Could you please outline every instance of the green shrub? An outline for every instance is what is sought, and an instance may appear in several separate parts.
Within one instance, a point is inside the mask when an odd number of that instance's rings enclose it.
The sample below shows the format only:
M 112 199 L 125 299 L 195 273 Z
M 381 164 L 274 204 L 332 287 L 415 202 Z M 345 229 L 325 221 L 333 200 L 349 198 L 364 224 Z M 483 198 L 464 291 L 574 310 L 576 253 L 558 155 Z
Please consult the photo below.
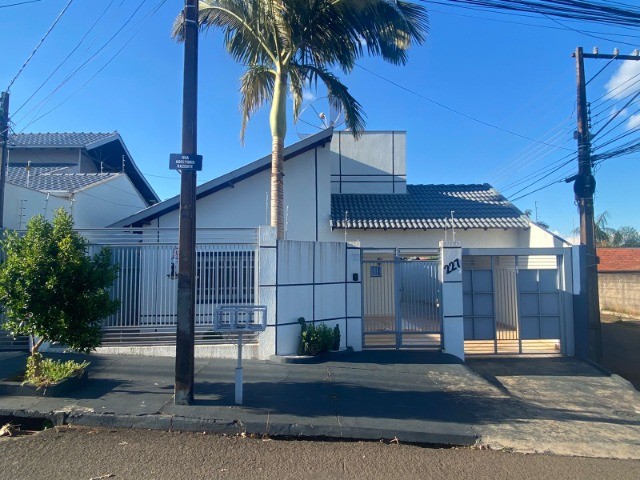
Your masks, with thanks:
M 340 341 L 340 334 L 338 325 L 333 329 L 324 324 L 315 325 L 307 323 L 303 317 L 299 317 L 298 322 L 301 326 L 301 331 L 298 352 L 299 355 L 316 355 L 327 352 L 332 349 L 335 350 L 339 349 Z
M 333 341 L 332 350 L 339 350 L 341 337 L 339 326 L 340 325 L 336 324 L 333 330 Z
M 62 209 L 57 209 L 52 223 L 40 215 L 35 216 L 28 221 L 26 233 L 22 236 L 15 232 L 6 232 L 2 242 L 5 258 L 0 267 L 0 299 L 5 315 L 3 328 L 14 335 L 29 335 L 37 338 L 31 351 L 35 354 L 45 341 L 58 342 L 73 350 L 88 353 L 100 344 L 102 329 L 101 320 L 117 311 L 119 302 L 110 298 L 109 289 L 117 275 L 118 267 L 112 264 L 110 249 L 103 249 L 92 256 L 87 255 L 89 243 L 74 230 L 72 217 Z
M 42 358 L 41 353 L 35 352 L 27 360 L 27 364 L 23 384 L 28 384 L 36 386 L 38 388 L 46 388 L 57 384 L 68 378 L 78 375 L 89 366 L 89 362 L 84 362 L 80 363 L 70 360 L 65 362 Z

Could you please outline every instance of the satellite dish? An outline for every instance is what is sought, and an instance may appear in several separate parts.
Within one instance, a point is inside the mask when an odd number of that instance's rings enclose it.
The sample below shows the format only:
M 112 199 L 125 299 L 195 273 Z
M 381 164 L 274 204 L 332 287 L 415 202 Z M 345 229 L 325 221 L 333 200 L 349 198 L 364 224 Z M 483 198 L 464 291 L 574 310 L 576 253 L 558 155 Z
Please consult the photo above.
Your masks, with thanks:
M 296 124 L 296 131 L 299 138 L 303 139 L 328 128 L 337 128 L 341 126 L 346 122 L 341 108 L 337 109 L 333 107 L 326 96 L 317 98 L 309 102 L 306 102 L 300 111 Z

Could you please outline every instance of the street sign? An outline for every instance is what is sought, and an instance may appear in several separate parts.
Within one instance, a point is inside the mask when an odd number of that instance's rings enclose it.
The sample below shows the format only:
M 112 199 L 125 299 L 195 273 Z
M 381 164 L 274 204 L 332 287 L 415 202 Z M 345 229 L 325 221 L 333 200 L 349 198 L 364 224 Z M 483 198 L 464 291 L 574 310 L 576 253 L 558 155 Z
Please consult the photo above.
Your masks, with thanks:
M 173 170 L 186 171 L 202 171 L 202 155 L 186 154 L 170 154 L 170 163 L 169 168 Z

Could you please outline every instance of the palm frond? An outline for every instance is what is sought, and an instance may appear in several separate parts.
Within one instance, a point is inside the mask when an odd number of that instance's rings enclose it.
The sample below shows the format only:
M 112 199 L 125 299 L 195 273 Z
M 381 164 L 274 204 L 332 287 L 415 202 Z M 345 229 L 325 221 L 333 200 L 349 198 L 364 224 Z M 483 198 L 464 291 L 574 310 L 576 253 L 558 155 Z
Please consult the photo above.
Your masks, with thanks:
M 333 108 L 340 109 L 344 112 L 346 125 L 352 133 L 354 137 L 359 138 L 365 128 L 364 112 L 361 105 L 348 91 L 348 89 L 335 75 L 325 68 L 321 68 L 311 65 L 296 65 L 296 69 L 300 72 L 300 76 L 304 78 L 311 84 L 317 88 L 318 81 L 321 81 L 327 88 L 329 103 Z
M 240 80 L 240 90 L 241 96 L 240 109 L 242 117 L 242 124 L 240 136 L 242 142 L 244 140 L 247 124 L 254 113 L 266 103 L 272 99 L 274 90 L 275 74 L 273 70 L 261 65 L 252 65 L 245 71 Z

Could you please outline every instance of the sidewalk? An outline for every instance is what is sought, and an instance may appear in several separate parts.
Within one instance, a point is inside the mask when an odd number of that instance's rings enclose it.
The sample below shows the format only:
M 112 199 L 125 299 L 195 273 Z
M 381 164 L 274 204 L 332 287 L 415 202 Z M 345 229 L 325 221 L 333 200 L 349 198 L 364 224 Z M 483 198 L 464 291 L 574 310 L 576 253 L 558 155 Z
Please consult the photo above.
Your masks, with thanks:
M 234 405 L 234 360 L 196 359 L 195 404 L 191 406 L 176 406 L 172 404 L 174 358 L 91 355 L 90 379 L 70 398 L 26 397 L 0 397 L 0 416 L 22 416 L 45 415 L 59 423 L 201 431 L 232 434 L 278 435 L 372 440 L 397 438 L 401 442 L 410 442 L 453 445 L 479 445 L 525 452 L 550 452 L 555 454 L 640 459 L 640 394 L 621 378 L 571 358 L 507 358 L 473 359 L 464 364 L 445 354 L 420 351 L 371 351 L 356 353 L 323 363 L 307 365 L 252 361 L 244 362 L 244 406 Z M 4 352 L 0 356 L 0 378 L 6 378 L 25 356 Z

